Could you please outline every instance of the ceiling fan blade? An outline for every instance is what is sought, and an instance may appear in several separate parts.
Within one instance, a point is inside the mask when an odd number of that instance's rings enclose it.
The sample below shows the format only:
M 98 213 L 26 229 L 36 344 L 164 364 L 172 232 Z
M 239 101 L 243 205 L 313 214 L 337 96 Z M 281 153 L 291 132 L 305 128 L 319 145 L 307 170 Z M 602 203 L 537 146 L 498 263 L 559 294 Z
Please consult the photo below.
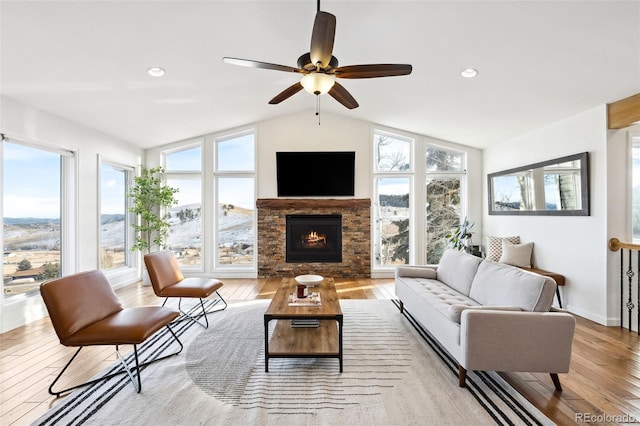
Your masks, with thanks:
M 332 88 L 328 93 L 331 96 L 336 100 L 349 109 L 354 109 L 359 106 L 358 102 L 353 97 L 343 86 L 336 82 L 335 83 Z
M 244 59 L 234 58 L 228 57 L 224 57 L 223 62 L 230 64 L 235 65 L 253 68 L 269 69 L 272 70 L 290 72 L 301 73 L 305 73 L 305 71 L 301 69 L 293 67 L 275 64 L 257 61 Z
M 335 77 L 340 78 L 358 79 L 408 75 L 412 72 L 412 66 L 407 64 L 370 64 L 368 65 L 356 65 L 339 67 L 334 70 Z
M 336 17 L 330 13 L 318 11 L 315 18 L 312 34 L 310 50 L 310 55 L 312 64 L 317 65 L 319 61 L 321 64 L 321 68 L 325 67 L 331 62 L 334 41 L 336 24 Z
M 269 104 L 277 104 L 287 99 L 302 90 L 303 88 L 302 84 L 299 81 L 284 90 L 269 101 Z

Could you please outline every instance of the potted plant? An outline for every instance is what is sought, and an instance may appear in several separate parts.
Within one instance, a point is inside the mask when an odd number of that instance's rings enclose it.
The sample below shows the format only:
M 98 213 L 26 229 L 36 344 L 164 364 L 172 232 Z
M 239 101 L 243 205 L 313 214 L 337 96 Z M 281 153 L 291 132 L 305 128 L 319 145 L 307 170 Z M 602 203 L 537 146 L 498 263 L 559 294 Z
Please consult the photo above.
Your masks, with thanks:
M 466 216 L 461 224 L 454 226 L 454 230 L 446 234 L 447 241 L 449 242 L 450 246 L 458 250 L 463 250 L 471 253 L 472 243 L 472 234 L 471 230 L 475 224 L 472 222 L 468 222 Z
M 139 220 L 132 224 L 135 235 L 135 241 L 130 250 L 150 253 L 153 248 L 166 249 L 166 239 L 170 226 L 168 209 L 177 204 L 177 199 L 173 196 L 179 190 L 163 184 L 164 169 L 160 167 L 147 169 L 143 167 L 140 176 L 134 177 L 134 186 L 130 189 L 128 194 L 132 201 L 132 205 L 129 209 L 129 212 L 136 214 Z

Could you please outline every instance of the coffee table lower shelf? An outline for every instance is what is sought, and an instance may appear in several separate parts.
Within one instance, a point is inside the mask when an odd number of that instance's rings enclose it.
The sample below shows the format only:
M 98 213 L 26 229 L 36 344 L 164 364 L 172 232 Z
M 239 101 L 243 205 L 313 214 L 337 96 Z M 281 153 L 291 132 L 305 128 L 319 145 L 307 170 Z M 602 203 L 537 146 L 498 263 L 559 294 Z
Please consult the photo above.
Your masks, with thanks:
M 290 319 L 297 318 L 289 318 L 285 319 L 279 316 L 275 318 L 266 314 L 264 318 L 265 334 L 265 371 L 268 372 L 270 358 L 338 358 L 340 371 L 343 372 L 342 335 L 342 315 L 332 317 L 328 319 L 320 319 L 318 327 L 291 327 Z M 278 319 L 270 339 L 268 331 L 269 322 Z

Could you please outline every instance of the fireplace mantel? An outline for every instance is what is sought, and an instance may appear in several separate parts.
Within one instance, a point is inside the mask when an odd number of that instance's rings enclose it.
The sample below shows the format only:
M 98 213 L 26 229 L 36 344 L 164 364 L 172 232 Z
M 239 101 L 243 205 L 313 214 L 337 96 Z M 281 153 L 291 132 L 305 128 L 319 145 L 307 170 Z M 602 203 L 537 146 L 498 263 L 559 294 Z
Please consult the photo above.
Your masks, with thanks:
M 312 273 L 332 277 L 363 278 L 370 277 L 371 271 L 371 199 L 325 199 L 276 198 L 272 199 L 258 199 L 256 203 L 258 220 L 258 278 L 292 277 L 296 275 Z M 286 215 L 315 214 L 321 215 L 342 214 L 342 262 L 286 263 Z
M 303 209 L 326 208 L 369 208 L 371 204 L 371 199 L 289 199 L 291 198 L 284 199 L 276 198 L 274 199 L 258 199 L 256 205 L 258 209 L 263 208 L 278 210 L 276 209 Z

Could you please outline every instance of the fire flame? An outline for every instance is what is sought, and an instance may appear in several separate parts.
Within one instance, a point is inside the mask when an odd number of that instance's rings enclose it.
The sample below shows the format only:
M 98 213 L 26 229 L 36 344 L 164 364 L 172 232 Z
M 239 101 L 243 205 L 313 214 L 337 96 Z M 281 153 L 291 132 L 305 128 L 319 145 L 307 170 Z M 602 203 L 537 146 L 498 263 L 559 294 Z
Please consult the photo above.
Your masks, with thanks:
M 319 234 L 315 231 L 311 231 L 311 232 L 303 237 L 303 239 L 304 243 L 308 246 L 313 246 L 326 245 L 326 235 L 322 234 Z

